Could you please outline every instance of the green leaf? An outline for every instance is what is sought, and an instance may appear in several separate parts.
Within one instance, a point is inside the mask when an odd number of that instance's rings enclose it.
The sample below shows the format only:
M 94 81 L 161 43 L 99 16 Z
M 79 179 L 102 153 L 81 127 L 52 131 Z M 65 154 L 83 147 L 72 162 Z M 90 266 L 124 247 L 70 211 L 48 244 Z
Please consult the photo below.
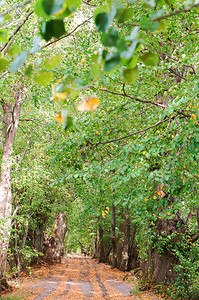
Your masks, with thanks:
M 81 4 L 81 0 L 68 0 L 66 1 L 65 1 L 68 8 L 71 9 L 77 9 Z
M 10 67 L 10 72 L 14 72 L 18 70 L 23 64 L 25 61 L 27 57 L 27 53 L 26 51 L 22 51 L 19 55 L 17 55 L 15 59 L 11 62 Z
M 61 61 L 61 57 L 63 57 L 59 54 L 57 55 L 56 55 L 45 61 L 44 61 L 42 66 L 45 68 L 54 68 L 58 66 L 56 65 L 59 65 Z
M 112 55 L 110 55 L 110 54 L 106 56 L 106 58 L 104 66 L 104 70 L 107 72 L 109 72 L 116 68 L 120 63 L 120 54 L 121 53 L 117 52 Z
M 143 1 L 147 6 L 154 7 L 155 5 L 155 0 L 143 0 Z
M 128 68 L 130 68 L 131 69 L 136 67 L 138 59 L 138 55 L 136 54 L 134 54 L 132 58 L 129 60 L 127 64 Z
M 8 35 L 7 30 L 3 29 L 1 29 L 0 32 L 0 42 L 4 42 L 2 43 L 7 42 L 8 38 Z
M 65 131 L 71 127 L 72 125 L 73 127 L 73 119 L 71 115 L 70 116 L 67 110 L 67 108 L 66 110 L 65 108 L 61 110 L 62 124 L 63 130 L 65 130 Z
M 123 38 L 119 39 L 118 38 L 116 46 L 118 50 L 122 52 L 122 51 L 126 51 L 128 48 L 126 42 Z
M 15 55 L 21 52 L 21 47 L 17 45 L 14 45 L 10 47 L 8 51 L 8 54 L 12 56 L 12 57 L 17 56 Z
M 131 83 L 135 81 L 136 81 L 136 80 L 138 77 L 138 67 L 136 66 L 135 68 L 131 69 L 124 69 L 123 72 L 123 79 L 125 83 Z
M 156 66 L 158 62 L 158 57 L 157 53 L 153 53 L 149 52 L 150 53 L 147 53 L 140 57 L 143 62 L 146 66 Z
M 103 33 L 102 36 L 102 40 L 101 38 L 102 44 L 106 47 L 110 47 L 115 46 L 117 45 L 117 41 L 119 37 L 118 31 L 116 29 L 112 28 L 106 33 Z
M 39 42 L 41 41 L 41 36 L 38 36 L 34 38 L 33 41 L 33 46 L 30 50 L 30 53 L 34 53 L 40 51 L 41 50 L 41 46 L 40 48 Z
M 51 14 L 54 2 L 54 0 L 42 0 L 42 4 L 43 8 L 47 15 L 50 15 Z
M 5 59 L 0 59 L 0 71 L 5 71 L 8 65 L 9 65 L 9 61 L 8 61 Z
M 155 31 L 159 28 L 159 26 L 158 22 L 151 22 L 147 17 L 143 16 L 140 21 L 140 25 L 142 30 L 154 32 Z
M 136 40 L 134 40 L 131 45 L 131 46 L 127 48 L 127 50 L 122 52 L 121 55 L 122 58 L 129 59 L 133 56 L 134 51 L 136 48 L 138 41 Z
M 33 70 L 33 68 L 32 64 L 29 64 L 25 71 L 25 76 L 29 77 L 31 74 Z
M 133 16 L 134 10 L 131 8 L 125 8 L 123 9 L 119 9 L 117 12 L 116 19 L 117 17 L 118 23 L 123 23 L 128 20 L 132 18 Z
M 59 14 L 63 12 L 64 8 L 64 2 L 67 2 L 64 0 L 59 0 L 55 2 L 54 1 L 52 8 L 51 14 Z
M 137 38 L 139 31 L 140 27 L 139 26 L 135 26 L 131 32 L 130 36 L 126 36 L 125 40 L 126 39 L 128 41 L 133 41 L 131 42 L 135 41 L 136 37 Z
M 95 18 L 95 23 L 97 27 L 98 31 L 100 31 L 104 32 L 108 29 L 109 23 L 109 15 L 106 13 L 102 13 L 98 14 Z
M 50 15 L 47 14 L 44 8 L 43 4 L 43 0 L 38 0 L 35 5 L 34 11 L 36 15 L 40 18 L 41 18 L 45 20 L 50 18 Z
M 60 37 L 66 33 L 63 20 L 49 20 L 51 21 L 43 22 L 42 27 L 41 34 L 43 38 L 47 41 L 49 41 L 52 37 L 57 38 L 58 38 Z
M 35 83 L 39 84 L 40 85 L 45 86 L 49 84 L 53 79 L 53 73 L 51 72 L 41 71 L 37 71 L 39 72 L 35 73 L 33 78 L 34 78 Z

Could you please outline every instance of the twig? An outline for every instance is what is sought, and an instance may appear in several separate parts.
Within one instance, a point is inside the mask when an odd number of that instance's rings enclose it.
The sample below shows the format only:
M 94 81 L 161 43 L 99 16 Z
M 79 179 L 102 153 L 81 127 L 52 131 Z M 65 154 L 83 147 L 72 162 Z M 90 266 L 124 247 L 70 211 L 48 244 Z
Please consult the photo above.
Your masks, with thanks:
M 191 9 L 196 7 L 199 6 L 199 2 L 193 5 L 188 8 L 175 11 L 169 14 L 159 17 L 154 19 L 153 21 L 159 21 L 163 19 L 165 19 L 178 14 L 184 12 L 190 11 Z
M 31 1 L 32 0 L 28 0 L 20 4 L 16 5 L 12 7 L 6 11 L 4 13 L 0 14 L 0 17 L 3 17 L 4 16 L 13 10 L 17 8 L 20 8 L 30 3 Z
M 103 144 L 101 145 L 111 143 L 113 142 L 122 140 L 130 137 L 141 133 L 149 130 L 150 129 L 155 127 L 163 123 L 168 121 L 169 120 L 174 120 L 177 116 L 177 115 L 170 118 L 168 118 L 158 122 L 151 126 L 144 129 L 130 134 L 122 137 L 120 138 L 113 139 L 105 142 L 99 142 L 95 144 L 92 144 L 92 146 L 97 146 L 101 144 Z
M 0 79 L 3 78 L 7 73 L 8 75 L 8 71 L 6 71 L 0 75 Z
M 172 73 L 179 77 L 180 78 L 186 81 L 189 81 L 187 79 L 179 74 L 171 68 L 167 69 Z
M 158 107 L 165 108 L 166 108 L 166 106 L 162 104 L 159 104 L 159 103 L 146 100 L 138 99 L 140 98 L 133 97 L 127 94 L 126 93 L 124 90 L 124 85 L 123 88 L 124 93 L 120 93 L 111 91 L 106 89 L 99 89 L 99 91 L 101 91 L 116 95 L 129 98 L 136 101 L 143 103 L 150 104 Z
M 92 4 L 89 3 L 92 1 L 85 1 L 83 0 L 82 2 L 87 5 L 88 5 L 92 7 L 98 7 L 96 5 Z
M 31 11 L 26 17 L 22 23 L 18 26 L 10 37 L 9 36 L 8 42 L 5 43 L 3 47 L 2 47 L 0 51 L 2 52 L 5 48 L 7 51 L 7 45 L 9 48 L 10 44 L 10 43 L 12 39 L 22 27 L 33 13 L 35 11 Z
M 93 16 L 92 16 L 80 24 L 75 27 L 72 31 L 65 35 L 59 38 L 48 43 L 42 47 L 40 48 L 43 49 L 63 39 L 71 35 L 73 34 L 71 33 L 74 33 L 77 29 L 83 25 L 91 19 L 92 19 Z
M 186 169 L 186 171 L 196 178 L 199 179 L 199 176 L 198 176 L 194 174 L 188 169 Z

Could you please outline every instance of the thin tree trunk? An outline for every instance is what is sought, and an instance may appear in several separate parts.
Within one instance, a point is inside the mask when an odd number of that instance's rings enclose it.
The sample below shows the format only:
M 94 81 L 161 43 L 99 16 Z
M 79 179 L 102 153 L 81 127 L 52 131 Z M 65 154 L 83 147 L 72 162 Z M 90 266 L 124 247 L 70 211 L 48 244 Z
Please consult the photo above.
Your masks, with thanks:
M 116 223 L 115 208 L 114 204 L 112 204 L 112 217 L 111 232 L 112 248 L 113 252 L 112 267 L 112 268 L 116 268 L 117 267 L 117 263 L 116 248 L 116 240 L 115 231 Z
M 0 293 L 1 289 L 2 278 L 4 274 L 6 266 L 7 251 L 8 247 L 11 228 L 11 174 L 11 158 L 14 142 L 14 140 L 19 120 L 20 113 L 21 109 L 22 100 L 23 84 L 18 89 L 15 94 L 15 101 L 14 108 L 12 103 L 6 104 L 4 100 L 1 100 L 1 104 L 3 109 L 3 117 L 4 137 L 4 141 L 2 155 L 1 171 L 0 186 Z

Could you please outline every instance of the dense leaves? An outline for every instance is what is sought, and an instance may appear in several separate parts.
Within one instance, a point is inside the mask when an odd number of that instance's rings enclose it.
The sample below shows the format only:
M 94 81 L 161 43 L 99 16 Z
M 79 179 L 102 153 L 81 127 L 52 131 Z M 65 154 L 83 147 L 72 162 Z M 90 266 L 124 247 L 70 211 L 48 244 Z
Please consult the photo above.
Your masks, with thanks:
M 67 211 L 68 227 L 66 242 L 67 251 L 76 250 L 82 246 L 97 257 L 96 248 L 103 249 L 106 262 L 113 263 L 114 255 L 118 256 L 118 261 L 126 261 L 118 253 L 114 254 L 114 235 L 119 250 L 127 239 L 128 241 L 123 250 L 128 247 L 126 269 L 132 268 L 132 247 L 135 246 L 136 262 L 144 271 L 143 277 L 162 285 L 172 283 L 173 289 L 168 290 L 172 299 L 179 299 L 196 297 L 198 269 L 198 177 L 198 121 L 199 117 L 198 102 L 199 89 L 198 78 L 198 3 L 177 1 L 86 1 L 52 1 L 40 0 L 27 3 L 29 9 L 33 9 L 34 13 L 27 19 L 27 5 L 20 6 L 21 19 L 26 21 L 12 41 L 12 46 L 7 42 L 16 29 L 6 16 L 9 5 L 5 4 L 1 23 L 0 40 L 2 47 L 0 60 L 1 84 L 1 98 L 12 104 L 15 100 L 15 89 L 12 85 L 14 80 L 17 84 L 22 81 L 25 86 L 21 119 L 12 159 L 13 190 L 13 212 L 17 209 L 13 238 L 17 229 L 21 228 L 17 238 L 20 252 L 25 229 L 25 219 L 29 216 L 29 236 L 42 228 L 50 232 L 53 225 L 53 218 L 61 211 Z M 18 18 L 17 12 L 15 8 L 11 12 L 14 20 Z M 166 260 L 169 268 L 161 268 L 161 262 Z M 123 223 L 131 236 L 127 238 Z M 28 239 L 27 246 L 35 248 Z M 162 259 L 154 261 L 158 256 L 162 254 Z M 160 282 L 156 281 L 155 274 L 158 274 Z M 116 226 L 113 232 L 114 214 Z M 160 268 L 154 271 L 154 264 Z M 124 268 L 117 262 L 119 268 Z M 18 5 L 19 1 L 12 3 Z

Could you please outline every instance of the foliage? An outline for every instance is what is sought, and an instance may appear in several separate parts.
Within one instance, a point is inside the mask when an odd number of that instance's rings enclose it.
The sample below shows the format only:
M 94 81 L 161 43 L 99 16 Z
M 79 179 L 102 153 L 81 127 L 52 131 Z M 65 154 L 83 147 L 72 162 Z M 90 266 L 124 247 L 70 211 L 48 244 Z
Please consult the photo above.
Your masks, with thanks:
M 199 91 L 198 74 L 198 2 L 194 1 L 86 1 L 50 1 L 39 0 L 26 3 L 18 8 L 22 14 L 22 37 L 18 33 L 11 46 L 8 39 L 16 29 L 8 16 L 17 19 L 17 9 L 13 9 L 10 14 L 5 12 L 10 6 L 5 4 L 1 19 L 0 40 L 2 44 L 2 54 L 0 58 L 1 84 L 1 96 L 13 102 L 11 82 L 22 74 L 22 80 L 26 87 L 26 99 L 33 100 L 24 102 L 21 118 L 28 122 L 21 121 L 15 145 L 13 160 L 13 211 L 19 204 L 19 209 L 15 218 L 19 231 L 19 247 L 24 233 L 26 215 L 30 216 L 30 230 L 37 228 L 40 218 L 46 216 L 45 227 L 52 226 L 54 216 L 61 211 L 68 211 L 68 228 L 66 242 L 67 249 L 75 251 L 81 243 L 86 249 L 89 245 L 93 251 L 93 244 L 97 240 L 100 228 L 104 229 L 104 241 L 111 243 L 111 206 L 116 205 L 116 239 L 119 235 L 119 225 L 122 221 L 121 216 L 123 212 L 131 216 L 131 230 L 134 224 L 138 225 L 136 236 L 140 261 L 147 261 L 149 254 L 156 250 L 163 256 L 167 250 L 177 259 L 175 270 L 178 274 L 171 297 L 191 297 L 198 274 L 198 240 L 190 242 L 198 233 L 198 183 L 198 95 Z M 158 232 L 157 221 L 164 221 L 168 223 L 178 217 L 179 221 L 175 232 Z M 20 1 L 13 1 L 13 5 L 21 5 Z M 31 205 L 29 201 L 33 194 Z

